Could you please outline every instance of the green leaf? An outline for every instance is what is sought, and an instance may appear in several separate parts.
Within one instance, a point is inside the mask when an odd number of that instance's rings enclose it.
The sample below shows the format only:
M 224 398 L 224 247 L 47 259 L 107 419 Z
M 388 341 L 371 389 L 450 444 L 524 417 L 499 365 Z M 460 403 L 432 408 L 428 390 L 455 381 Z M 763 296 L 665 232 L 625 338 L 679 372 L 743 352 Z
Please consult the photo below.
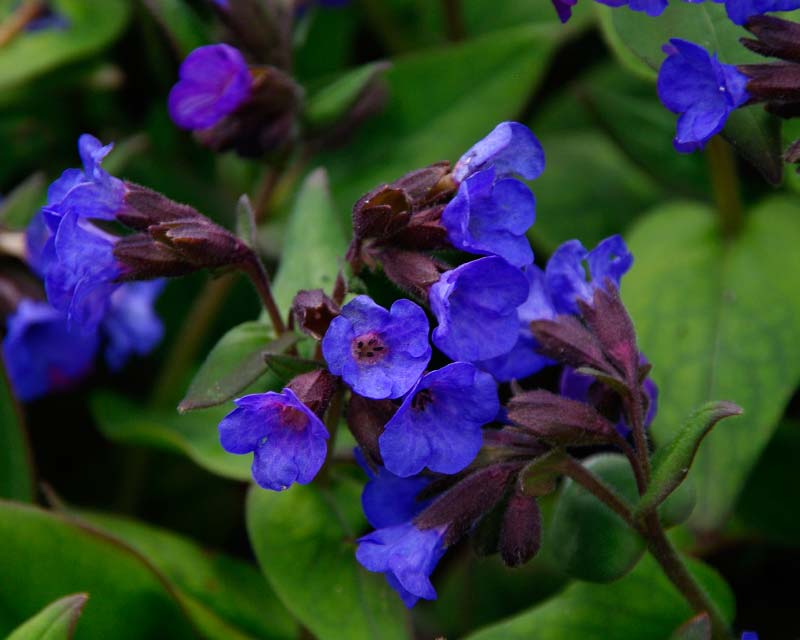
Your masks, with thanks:
M 103 535 L 40 509 L 0 500 L 0 564 L 6 588 L 0 590 L 0 636 L 4 635 L 40 610 L 42 602 L 51 601 L 66 593 L 87 592 L 91 598 L 86 616 L 81 619 L 80 634 L 87 638 L 113 638 L 117 640 L 142 640 L 162 636 L 165 629 L 169 629 L 169 638 L 177 640 L 197 637 L 174 595 L 160 577 L 138 554 Z
M 237 236 L 252 248 L 256 247 L 256 242 L 257 224 L 255 218 L 255 213 L 248 194 L 244 194 L 238 199 L 236 210 L 236 230 Z
M 184 455 L 203 468 L 217 475 L 236 480 L 248 480 L 250 476 L 250 456 L 237 456 L 225 452 L 219 443 L 217 424 L 232 407 L 224 407 L 182 415 L 170 410 L 151 409 L 117 394 L 106 392 L 98 392 L 91 399 L 91 406 L 94 417 L 102 433 L 112 441 L 158 448 Z
M 212 407 L 226 402 L 239 394 L 259 379 L 268 369 L 265 356 L 272 353 L 279 354 L 284 352 L 295 344 L 299 338 L 297 334 L 288 333 L 274 340 L 271 327 L 261 322 L 249 321 L 232 328 L 221 338 L 208 355 L 193 379 L 185 396 L 178 406 L 179 412 L 184 412 Z M 266 390 L 280 388 L 283 381 L 269 373 L 259 386 Z
M 339 477 L 328 488 L 315 485 L 295 486 L 284 492 L 272 492 L 253 487 L 248 497 L 247 508 L 247 527 L 256 556 L 270 584 L 288 609 L 320 640 L 370 640 L 374 638 L 390 640 L 408 637 L 403 606 L 398 596 L 387 586 L 384 576 L 367 572 L 355 560 L 355 539 L 368 529 L 360 505 L 360 484 L 349 478 Z
M 88 594 L 82 593 L 63 597 L 53 602 L 12 632 L 5 640 L 68 640 L 73 637 L 74 631 L 84 606 L 88 598 Z
M 361 93 L 365 89 L 391 66 L 386 62 L 373 62 L 347 72 L 311 94 L 307 100 L 304 116 L 310 125 L 315 128 L 324 128 L 333 124 L 347 113 Z
M 43 173 L 34 173 L 13 189 L 0 203 L 0 226 L 12 230 L 24 230 L 45 201 L 47 186 Z
M 8 382 L 0 353 L 0 497 L 23 502 L 32 502 L 34 498 L 34 489 L 32 464 L 23 417 L 14 397 Z
M 548 535 L 550 539 L 554 557 L 566 574 L 579 579 L 594 582 L 610 582 L 623 576 L 633 568 L 644 553 L 645 545 L 643 539 L 613 511 L 580 485 L 568 478 L 559 498 Z M 636 481 L 627 459 L 618 454 L 599 454 L 583 461 L 584 465 L 632 505 L 638 497 Z
M 575 640 L 581 638 L 601 638 L 605 640 L 664 640 L 691 615 L 692 611 L 681 595 L 663 574 L 654 559 L 648 555 L 626 577 L 607 585 L 575 583 L 547 602 L 519 615 L 470 635 L 468 640 Z M 696 561 L 688 561 L 690 571 L 707 590 L 729 621 L 733 618 L 734 603 L 731 591 L 725 583 L 711 568 Z
M 322 155 L 319 162 L 328 168 L 339 213 L 349 218 L 352 206 L 361 196 L 380 184 L 392 181 L 410 171 L 441 160 L 455 160 L 501 121 L 516 117 L 539 83 L 548 65 L 551 55 L 565 31 L 551 21 L 547 25 L 528 24 L 524 26 L 495 32 L 464 43 L 412 54 L 395 60 L 386 75 L 391 97 L 386 109 L 363 125 L 353 142 L 344 149 Z
M 709 435 L 695 461 L 690 475 L 698 491 L 698 503 L 691 522 L 699 528 L 717 528 L 730 512 L 746 478 L 770 438 L 800 378 L 800 325 L 795 320 L 800 314 L 800 298 L 789 274 L 800 273 L 800 227 L 797 223 L 800 207 L 795 199 L 775 198 L 765 201 L 750 214 L 739 238 L 729 241 L 721 240 L 713 213 L 704 205 L 681 203 L 665 206 L 645 217 L 629 236 L 629 245 L 637 261 L 624 282 L 623 294 L 638 331 L 640 346 L 654 367 L 651 375 L 660 388 L 659 412 L 651 429 L 657 444 L 670 441 L 693 408 L 719 397 L 732 399 L 745 409 L 745 415 Z
M 177 597 L 206 637 L 224 640 L 228 638 L 257 638 L 267 640 L 296 638 L 297 624 L 270 590 L 261 574 L 252 566 L 237 559 L 203 549 L 192 541 L 169 531 L 149 526 L 123 517 L 93 512 L 80 511 L 74 512 L 81 520 L 130 547 L 147 559 L 169 582 Z
M 22 32 L 0 50 L 0 91 L 4 92 L 17 85 L 55 68 L 88 57 L 108 45 L 120 34 L 128 19 L 130 6 L 128 0 L 103 0 L 102 11 L 98 11 L 96 5 L 80 0 L 53 0 L 52 5 L 53 10 L 64 16 L 69 25 L 64 29 L 44 29 L 32 32 Z
M 720 420 L 742 414 L 742 409 L 733 403 L 716 401 L 706 404 L 691 414 L 670 442 L 659 448 L 653 461 L 653 471 L 647 491 L 638 502 L 636 509 L 637 515 L 645 514 L 659 505 L 678 488 L 688 475 L 696 454 L 703 440 Z
M 338 215 L 330 194 L 327 174 L 324 169 L 316 169 L 304 180 L 289 218 L 283 242 L 283 254 L 273 285 L 273 292 L 278 306 L 284 313 L 288 312 L 294 297 L 299 290 L 321 288 L 329 292 L 332 288 L 347 247 L 347 239 L 342 226 L 342 216 Z
M 617 11 L 607 8 L 597 8 L 609 14 L 600 22 L 606 31 L 606 40 L 624 44 L 639 60 L 657 72 L 665 55 L 661 48 L 672 38 L 681 38 L 698 44 L 713 52 L 717 52 L 723 62 L 733 64 L 763 62 L 763 58 L 748 50 L 739 43 L 739 38 L 748 35 L 744 29 L 734 24 L 728 19 L 723 5 L 712 3 L 697 5 L 673 2 L 656 21 L 640 12 Z M 776 119 L 765 112 L 761 105 L 735 110 L 729 118 L 723 134 L 763 175 L 771 184 L 778 184 L 782 179 L 783 165 L 780 150 L 780 134 Z

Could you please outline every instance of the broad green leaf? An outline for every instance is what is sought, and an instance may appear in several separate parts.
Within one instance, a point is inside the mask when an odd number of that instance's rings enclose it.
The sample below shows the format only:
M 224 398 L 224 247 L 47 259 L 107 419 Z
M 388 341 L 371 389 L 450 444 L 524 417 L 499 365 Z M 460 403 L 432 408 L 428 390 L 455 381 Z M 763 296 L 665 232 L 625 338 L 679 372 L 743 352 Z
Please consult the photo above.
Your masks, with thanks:
M 691 608 L 664 575 L 653 558 L 648 555 L 626 576 L 610 584 L 574 583 L 551 600 L 524 613 L 470 635 L 467 640 L 568 640 L 601 638 L 605 640 L 664 640 L 692 614 Z M 725 583 L 711 568 L 696 561 L 689 561 L 689 569 L 706 589 L 729 621 L 733 618 L 734 603 L 731 591 Z
M 477 141 L 486 135 L 501 121 L 515 118 L 537 86 L 564 31 L 552 22 L 545 25 L 531 24 L 516 28 L 497 31 L 464 43 L 412 54 L 396 59 L 386 75 L 391 97 L 385 110 L 365 123 L 352 143 L 344 149 L 324 154 L 319 162 L 328 168 L 334 195 L 340 214 L 347 217 L 358 198 L 380 184 L 392 181 L 410 171 L 441 160 L 455 160 Z
M 69 640 L 73 636 L 77 623 L 88 597 L 86 593 L 81 593 L 63 597 L 50 604 L 11 633 L 6 640 Z
M 128 0 L 103 0 L 101 11 L 97 6 L 84 0 L 53 0 L 51 4 L 54 11 L 64 16 L 68 24 L 66 28 L 53 28 L 21 33 L 0 50 L 0 91 L 5 91 L 36 76 L 60 66 L 88 57 L 111 43 L 121 32 L 127 21 L 130 8 Z
M 403 605 L 397 595 L 387 586 L 384 576 L 367 572 L 355 560 L 356 538 L 368 529 L 360 507 L 360 484 L 349 478 L 337 477 L 330 486 L 322 487 L 318 485 L 296 486 L 279 493 L 253 487 L 248 497 L 247 508 L 247 526 L 251 542 L 264 574 L 286 607 L 320 640 L 371 640 L 376 637 L 385 640 L 408 638 Z
M 168 629 L 171 640 L 197 638 L 195 633 L 174 595 L 156 572 L 137 553 L 107 537 L 46 511 L 0 500 L 0 563 L 3 578 L 0 590 L 0 636 L 6 634 L 40 610 L 43 602 L 52 601 L 66 593 L 86 592 L 90 595 L 86 613 L 81 620 L 80 635 L 89 638 L 113 638 L 117 640 L 144 640 L 163 636 L 164 629 Z
M 643 539 L 624 522 L 619 516 L 580 485 L 568 478 L 558 501 L 548 535 L 551 541 L 551 547 L 556 560 L 567 574 L 578 579 L 594 582 L 610 582 L 623 576 L 633 568 L 644 552 L 645 547 Z M 628 460 L 618 454 L 599 454 L 583 461 L 584 465 L 631 505 L 638 497 L 636 482 Z
M 703 440 L 720 420 L 741 414 L 741 408 L 730 402 L 708 402 L 690 415 L 673 439 L 658 450 L 653 461 L 653 471 L 648 489 L 638 502 L 636 509 L 639 514 L 646 513 L 660 504 L 680 486 L 687 476 L 697 452 Z
M 639 12 L 597 8 L 609 14 L 602 22 L 609 41 L 621 43 L 650 68 L 657 72 L 665 55 L 661 47 L 672 38 L 686 39 L 719 54 L 720 60 L 731 65 L 765 61 L 739 44 L 739 38 L 748 35 L 743 28 L 733 24 L 727 17 L 724 5 L 708 2 L 699 5 L 673 1 L 657 20 Z M 780 133 L 775 118 L 766 113 L 759 105 L 733 111 L 722 134 L 772 183 L 777 184 L 781 180 L 783 168 L 780 145 Z
M 579 3 L 574 9 L 570 20 L 566 25 L 561 23 L 551 3 L 545 2 L 531 2 L 527 0 L 470 0 L 461 4 L 466 33 L 471 37 L 493 31 L 505 29 L 524 24 L 550 24 L 566 31 L 576 31 L 591 22 L 594 17 L 590 3 Z
M 324 169 L 316 169 L 305 180 L 301 187 L 289 218 L 283 242 L 283 254 L 273 285 L 273 291 L 277 304 L 283 313 L 287 313 L 298 290 L 322 288 L 330 294 L 347 246 L 347 240 L 342 225 L 342 218 L 331 199 L 327 175 Z
M 288 333 L 274 340 L 272 330 L 267 324 L 257 321 L 249 321 L 241 324 L 231 329 L 221 338 L 208 355 L 193 379 L 191 384 L 178 408 L 182 412 L 212 407 L 227 402 L 242 392 L 268 371 L 265 355 L 272 353 L 281 354 L 298 341 L 298 335 Z M 269 373 L 260 383 L 264 391 L 280 387 L 283 381 Z
M 32 463 L 22 414 L 11 391 L 0 353 L 0 498 L 10 499 L 22 502 L 33 502 L 34 492 Z
M 390 65 L 385 62 L 373 62 L 347 72 L 311 94 L 307 100 L 304 116 L 311 126 L 315 128 L 322 128 L 332 125 L 340 118 L 345 115 L 364 89 L 384 72 Z
M 163 529 L 152 527 L 128 518 L 102 513 L 80 511 L 75 513 L 81 520 L 134 549 L 150 562 L 170 583 L 176 595 L 206 637 L 229 638 L 289 639 L 296 637 L 297 625 L 268 587 L 262 575 L 252 566 L 237 559 L 216 553 L 210 553 L 188 539 Z
M 13 230 L 24 230 L 30 221 L 45 201 L 47 185 L 43 173 L 34 173 L 17 186 L 0 201 L 0 226 Z
M 728 242 L 721 239 L 713 213 L 702 204 L 678 203 L 662 207 L 642 220 L 629 236 L 629 245 L 637 261 L 623 284 L 623 296 L 635 322 L 642 350 L 654 366 L 652 376 L 660 388 L 659 411 L 651 431 L 657 444 L 669 442 L 679 430 L 686 415 L 702 403 L 722 397 L 738 403 L 746 414 L 709 435 L 699 452 L 690 474 L 698 491 L 698 503 L 692 517 L 695 526 L 708 529 L 719 526 L 731 510 L 747 476 L 769 440 L 800 377 L 800 325 L 795 320 L 800 314 L 800 298 L 790 274 L 800 273 L 800 203 L 789 198 L 772 198 L 762 203 L 749 216 L 739 237 Z
M 224 451 L 219 443 L 217 424 L 232 407 L 228 406 L 181 415 L 172 410 L 151 409 L 140 403 L 136 403 L 120 395 L 108 392 L 99 392 L 92 397 L 91 404 L 93 415 L 102 433 L 112 441 L 135 445 L 149 446 L 185 455 L 201 467 L 217 475 L 236 480 L 248 480 L 250 476 L 250 456 L 233 455 Z

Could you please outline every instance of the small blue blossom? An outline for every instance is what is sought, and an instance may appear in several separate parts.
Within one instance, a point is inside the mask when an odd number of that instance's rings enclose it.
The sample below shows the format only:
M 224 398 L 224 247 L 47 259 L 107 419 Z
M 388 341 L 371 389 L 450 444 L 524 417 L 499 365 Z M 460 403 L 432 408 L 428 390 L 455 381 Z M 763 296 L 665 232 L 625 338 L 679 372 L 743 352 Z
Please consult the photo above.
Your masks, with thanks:
M 643 12 L 652 17 L 658 16 L 665 10 L 668 5 L 668 0 L 597 0 L 597 2 L 612 7 L 628 6 L 633 11 Z M 687 0 L 691 2 L 695 0 Z
M 170 92 L 168 99 L 168 110 L 173 121 L 181 128 L 193 130 L 205 129 L 212 126 L 234 111 L 249 98 L 252 86 L 252 79 L 249 68 L 241 52 L 235 48 L 225 44 L 204 45 L 191 52 L 180 66 L 179 79 Z
M 285 388 L 281 393 L 271 392 L 247 395 L 234 401 L 237 407 L 219 423 L 220 444 L 228 453 L 241 454 L 253 453 L 252 476 L 262 488 L 280 491 L 288 488 L 292 483 L 307 484 L 313 480 L 325 461 L 329 434 L 321 420 L 299 400 L 291 389 Z
M 439 323 L 433 334 L 433 343 L 453 360 L 471 362 L 485 360 L 506 354 L 514 347 L 519 333 L 517 309 L 527 299 L 529 291 L 528 281 L 523 272 L 501 258 L 492 256 L 472 261 L 443 274 L 430 290 L 430 306 Z
M 744 631 L 741 636 L 741 640 L 759 640 L 759 636 L 756 632 L 748 631 Z
M 421 530 L 409 522 L 379 529 L 359 539 L 359 545 L 356 554 L 357 560 L 370 571 L 383 573 L 391 587 L 397 591 L 407 607 L 412 608 L 419 599 L 436 599 L 436 592 L 430 580 L 430 576 L 444 553 L 443 537 L 445 532 L 445 527 Z
M 587 251 L 579 241 L 573 240 L 563 243 L 553 254 L 548 262 L 545 273 L 545 279 L 555 310 L 561 314 L 579 314 L 577 301 L 591 302 L 596 289 L 604 286 L 607 279 L 618 287 L 622 276 L 629 270 L 633 262 L 633 257 L 622 239 L 618 234 L 601 241 L 592 251 Z
M 564 366 L 560 381 L 560 394 L 565 397 L 582 402 L 591 402 L 591 389 L 596 381 L 594 377 L 578 373 L 570 367 Z M 652 423 L 658 410 L 658 388 L 651 378 L 647 378 L 642 385 L 648 402 L 648 408 L 645 416 L 644 427 L 648 428 Z M 617 430 L 624 438 L 632 431 L 623 414 L 616 423 Z M 642 365 L 647 361 L 642 357 Z
M 331 373 L 341 377 L 357 394 L 374 399 L 398 398 L 408 392 L 421 376 L 430 359 L 432 351 L 428 338 L 430 326 L 424 310 L 412 301 L 403 299 L 396 301 L 388 311 L 366 296 L 357 297 L 342 308 L 341 314 L 332 321 L 322 341 L 322 351 Z
M 578 0 L 551 0 L 559 18 L 562 23 L 566 23 L 570 18 L 572 14 L 572 8 L 576 5 Z
M 557 313 L 545 280 L 545 273 L 537 265 L 530 265 L 523 269 L 529 284 L 528 299 L 516 309 L 519 321 L 519 331 L 517 343 L 509 353 L 495 358 L 475 363 L 479 368 L 492 374 L 499 383 L 517 379 L 523 379 L 536 373 L 554 362 L 538 353 L 538 345 L 530 329 L 530 323 L 536 320 L 546 320 L 555 318 Z
M 70 388 L 90 373 L 99 342 L 96 334 L 86 335 L 69 330 L 64 314 L 53 308 L 47 303 L 24 299 L 7 319 L 7 331 L 2 344 L 4 361 L 15 393 L 22 401 L 30 401 L 51 392 Z
M 102 323 L 102 328 L 107 340 L 105 351 L 105 357 L 110 369 L 116 371 L 122 368 L 127 360 L 133 355 L 144 356 L 157 346 L 163 337 L 164 327 L 154 308 L 155 301 L 165 286 L 165 280 L 134 282 L 124 284 L 111 294 L 109 310 Z
M 738 25 L 743 25 L 750 17 L 772 12 L 791 11 L 800 8 L 800 0 L 724 0 L 728 17 L 734 23 Z M 722 0 L 713 0 L 720 3 Z
M 544 151 L 536 136 L 525 125 L 515 122 L 502 122 L 490 133 L 461 156 L 453 170 L 453 177 L 458 182 L 462 182 L 470 176 L 485 169 L 493 168 L 497 179 L 516 176 L 529 180 L 533 180 L 539 177 L 544 169 L 545 163 Z
M 734 66 L 722 63 L 699 45 L 681 39 L 673 39 L 663 48 L 667 56 L 660 68 L 658 78 L 658 94 L 661 101 L 668 110 L 681 115 L 678 119 L 674 146 L 677 151 L 687 153 L 703 148 L 710 138 L 722 130 L 731 112 L 746 103 L 750 97 L 746 89 L 748 78 Z
M 392 473 L 402 477 L 414 476 L 426 467 L 432 471 L 447 474 L 458 473 L 473 461 L 482 444 L 482 426 L 496 418 L 500 408 L 496 384 L 491 376 L 464 362 L 456 362 L 425 375 L 404 400 L 401 406 L 387 424 L 379 440 L 380 451 L 386 468 Z
M 529 188 L 519 180 L 511 178 L 497 179 L 494 166 L 472 174 L 460 185 L 455 197 L 445 208 L 442 214 L 442 222 L 448 233 L 448 239 L 454 247 L 470 253 L 501 256 L 515 266 L 521 267 L 533 262 L 533 252 L 525 234 L 535 221 L 535 199 Z

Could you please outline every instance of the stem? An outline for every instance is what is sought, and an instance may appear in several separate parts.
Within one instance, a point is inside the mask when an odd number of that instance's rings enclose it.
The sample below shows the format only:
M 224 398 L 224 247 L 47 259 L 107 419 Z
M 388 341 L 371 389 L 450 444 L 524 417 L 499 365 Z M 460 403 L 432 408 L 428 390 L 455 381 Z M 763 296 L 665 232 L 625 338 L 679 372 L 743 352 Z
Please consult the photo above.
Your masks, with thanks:
M 343 406 L 344 393 L 344 389 L 340 384 L 332 399 L 325 417 L 325 424 L 329 433 L 328 450 L 328 454 L 324 464 L 319 474 L 321 478 L 327 478 L 330 467 L 334 457 L 336 439 Z
M 628 459 L 635 476 L 638 490 L 641 496 L 646 492 L 648 483 L 636 453 L 626 440 L 615 431 L 615 437 L 614 442 Z
M 718 213 L 721 232 L 725 238 L 730 238 L 736 236 L 740 230 L 744 220 L 740 184 L 736 164 L 736 160 L 730 145 L 719 136 L 714 136 L 709 142 L 707 149 L 707 157 L 715 204 Z
M 174 399 L 174 391 L 177 386 L 183 384 L 186 372 L 193 363 L 216 316 L 232 287 L 235 279 L 231 273 L 208 282 L 195 300 L 183 323 L 180 338 L 174 341 L 154 385 L 151 400 L 153 406 L 165 406 Z
M 8 44 L 20 33 L 25 29 L 28 24 L 42 14 L 46 7 L 42 0 L 24 0 L 17 8 L 7 19 L 0 24 L 0 49 Z
M 570 456 L 566 456 L 560 463 L 562 472 L 586 489 L 617 514 L 630 526 L 637 529 L 633 516 L 631 508 L 613 489 L 609 487 L 599 478 Z
M 628 416 L 631 423 L 639 469 L 643 477 L 645 490 L 650 478 L 650 460 L 646 433 L 644 423 L 644 416 L 641 386 L 637 385 L 635 388 L 631 389 L 631 393 L 627 400 Z M 636 466 L 633 471 L 636 472 Z
M 268 275 L 261 262 L 254 254 L 251 259 L 242 265 L 242 270 L 246 273 L 254 285 L 270 318 L 272 324 L 277 336 L 279 336 L 286 332 L 286 327 L 284 323 L 279 309 L 272 294 Z
M 642 533 L 645 537 L 648 549 L 660 565 L 665 574 L 693 608 L 696 613 L 708 612 L 712 627 L 712 637 L 716 640 L 724 640 L 730 637 L 728 627 L 718 609 L 707 593 L 691 574 L 679 554 L 666 536 L 656 513 L 651 513 L 646 520 Z
M 466 34 L 466 31 L 461 10 L 461 4 L 460 0 L 441 0 L 442 5 L 446 18 L 446 22 L 448 37 L 451 41 L 456 42 L 463 40 Z

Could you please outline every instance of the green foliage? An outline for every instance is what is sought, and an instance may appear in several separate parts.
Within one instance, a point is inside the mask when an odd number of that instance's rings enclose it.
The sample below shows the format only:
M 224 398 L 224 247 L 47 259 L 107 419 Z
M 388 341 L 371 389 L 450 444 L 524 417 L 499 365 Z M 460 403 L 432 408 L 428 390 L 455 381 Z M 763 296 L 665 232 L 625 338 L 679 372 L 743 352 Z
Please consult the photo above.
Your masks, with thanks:
M 577 638 L 601 638 L 605 640 L 664 640 L 692 614 L 691 610 L 678 592 L 660 571 L 659 567 L 650 556 L 646 556 L 629 575 L 607 585 L 575 583 L 547 602 L 508 620 L 470 635 L 468 640 L 573 640 Z M 730 622 L 733 616 L 733 598 L 728 586 L 711 568 L 696 561 L 690 561 L 690 571 L 707 590 Z
M 66 593 L 87 592 L 91 598 L 80 628 L 81 634 L 88 638 L 143 639 L 158 637 L 163 629 L 169 629 L 171 639 L 195 638 L 193 630 L 174 595 L 158 574 L 134 551 L 95 531 L 81 526 L 65 518 L 31 507 L 0 501 L 0 565 L 3 569 L 3 584 L 14 587 L 0 589 L 0 634 L 6 633 L 39 610 L 44 602 L 51 601 Z
M 31 502 L 34 494 L 32 462 L 28 446 L 24 422 L 20 409 L 17 405 L 9 386 L 3 365 L 2 358 L 0 358 L 0 497 L 25 502 Z
M 800 377 L 800 360 L 792 356 L 800 350 L 800 327 L 794 319 L 800 311 L 794 286 L 785 276 L 800 271 L 798 204 L 786 198 L 770 198 L 752 211 L 740 236 L 728 242 L 720 239 L 712 212 L 702 205 L 686 203 L 671 204 L 651 213 L 632 231 L 628 242 L 637 262 L 624 283 L 623 296 L 635 322 L 642 350 L 655 365 L 652 376 L 661 389 L 659 412 L 652 431 L 657 443 L 670 441 L 693 408 L 716 398 L 733 398 L 746 409 L 745 415 L 709 436 L 697 456 L 690 475 L 699 493 L 692 523 L 701 528 L 718 527 L 731 510 L 747 476 L 771 436 Z
M 7 640 L 69 640 L 73 635 L 77 623 L 87 599 L 87 594 L 75 594 L 61 598 L 50 604 L 7 636 Z
M 65 29 L 46 29 L 15 38 L 0 51 L 0 91 L 6 91 L 45 72 L 90 56 L 110 44 L 119 34 L 126 24 L 130 11 L 129 0 L 103 0 L 103 11 L 97 11 L 96 5 L 80 0 L 52 0 L 52 7 L 67 19 L 68 25 Z M 0 8 L 9 7 L 12 3 L 7 0 L 0 4 Z
M 232 407 L 228 406 L 181 415 L 172 410 L 153 409 L 112 392 L 98 392 L 93 396 L 91 404 L 94 417 L 103 435 L 115 442 L 153 447 L 185 455 L 203 468 L 218 475 L 235 480 L 248 480 L 250 476 L 250 456 L 234 456 L 225 452 L 218 442 L 217 424 Z
M 43 174 L 35 172 L 11 191 L 0 204 L 0 226 L 13 230 L 24 230 L 28 224 L 45 200 L 46 190 L 46 183 Z
M 140 554 L 169 582 L 172 591 L 206 638 L 232 639 L 254 638 L 269 640 L 287 640 L 296 637 L 297 625 L 270 590 L 260 573 L 251 565 L 237 559 L 205 550 L 186 538 L 165 530 L 148 526 L 134 520 L 97 512 L 69 511 L 82 522 L 94 527 Z
M 719 421 L 742 413 L 741 408 L 730 402 L 709 402 L 692 413 L 670 442 L 660 448 L 653 460 L 653 471 L 648 489 L 638 502 L 636 509 L 637 514 L 645 514 L 658 506 L 680 486 L 687 476 L 697 452 L 703 440 Z
M 580 485 L 567 479 L 557 505 L 548 534 L 555 558 L 565 572 L 572 577 L 592 582 L 611 582 L 627 574 L 636 564 L 644 552 L 645 545 L 641 537 L 613 511 Z M 623 456 L 615 454 L 599 454 L 584 461 L 585 466 L 631 505 L 638 497 L 636 482 L 629 463 Z
M 376 638 L 391 640 L 409 637 L 402 602 L 386 583 L 384 576 L 368 572 L 355 562 L 355 539 L 368 528 L 360 507 L 361 483 L 349 477 L 336 475 L 330 485 L 293 486 L 289 491 L 277 493 L 253 487 L 248 497 L 247 510 L 247 525 L 252 545 L 265 576 L 286 607 L 320 640 L 369 640 Z

